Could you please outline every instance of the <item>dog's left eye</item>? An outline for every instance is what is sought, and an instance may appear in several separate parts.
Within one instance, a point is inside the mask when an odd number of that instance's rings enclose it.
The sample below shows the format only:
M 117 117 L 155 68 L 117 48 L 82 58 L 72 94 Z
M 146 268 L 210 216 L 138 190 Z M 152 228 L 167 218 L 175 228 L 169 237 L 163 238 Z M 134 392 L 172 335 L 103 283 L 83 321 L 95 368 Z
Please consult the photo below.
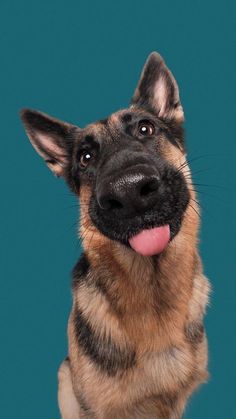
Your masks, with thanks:
M 90 161 L 91 161 L 92 157 L 92 153 L 87 151 L 85 151 L 80 155 L 79 164 L 80 162 L 80 167 L 82 168 L 86 168 Z
M 144 120 L 142 121 L 140 121 L 139 124 L 138 128 L 139 134 L 141 134 L 143 136 L 149 136 L 153 135 L 155 130 L 154 126 L 150 121 Z

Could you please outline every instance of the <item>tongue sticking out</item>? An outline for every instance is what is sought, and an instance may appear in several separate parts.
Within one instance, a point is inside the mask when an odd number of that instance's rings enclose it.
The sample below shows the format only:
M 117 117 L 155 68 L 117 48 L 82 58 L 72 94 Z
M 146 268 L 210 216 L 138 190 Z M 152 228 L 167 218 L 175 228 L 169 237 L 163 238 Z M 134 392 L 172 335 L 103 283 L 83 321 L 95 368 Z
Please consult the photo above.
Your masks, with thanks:
M 147 229 L 142 231 L 129 239 L 129 243 L 132 249 L 138 253 L 144 256 L 151 256 L 156 255 L 162 252 L 167 246 L 170 239 L 170 229 L 169 225 L 164 225 L 166 226 L 156 227 L 151 229 Z

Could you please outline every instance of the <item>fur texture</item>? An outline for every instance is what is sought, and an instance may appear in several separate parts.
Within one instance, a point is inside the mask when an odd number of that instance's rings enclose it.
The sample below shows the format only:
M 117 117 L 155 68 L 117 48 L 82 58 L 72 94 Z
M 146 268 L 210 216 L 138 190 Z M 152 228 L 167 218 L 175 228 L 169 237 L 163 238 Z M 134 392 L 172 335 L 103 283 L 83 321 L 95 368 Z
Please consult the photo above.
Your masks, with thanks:
M 93 418 L 98 419 L 154 418 L 173 419 L 181 418 L 188 398 L 199 385 L 207 379 L 207 342 L 203 324 L 203 318 L 208 300 L 209 284 L 203 273 L 198 251 L 199 210 L 186 158 L 182 124 L 184 117 L 176 81 L 158 53 L 152 53 L 146 63 L 129 108 L 112 114 L 109 118 L 91 124 L 83 129 L 57 120 L 37 111 L 24 110 L 21 115 L 31 142 L 53 172 L 58 176 L 64 176 L 69 186 L 80 199 L 80 235 L 83 245 L 84 252 L 73 271 L 73 305 L 68 326 L 69 354 L 59 370 L 59 403 L 63 419 Z M 129 237 L 144 228 L 149 228 L 169 223 L 171 231 L 171 240 L 166 248 L 160 255 L 145 257 L 134 252 L 129 245 Z M 129 183 L 142 176 L 142 197 L 134 192 L 136 185 Z M 114 200 L 114 188 L 119 184 L 120 189 Z

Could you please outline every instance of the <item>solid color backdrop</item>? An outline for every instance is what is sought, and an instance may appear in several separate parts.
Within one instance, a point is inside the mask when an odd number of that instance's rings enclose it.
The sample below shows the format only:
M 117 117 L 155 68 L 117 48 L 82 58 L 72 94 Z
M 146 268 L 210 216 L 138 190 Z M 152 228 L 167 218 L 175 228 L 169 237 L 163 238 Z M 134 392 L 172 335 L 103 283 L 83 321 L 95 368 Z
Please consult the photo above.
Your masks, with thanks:
M 210 355 L 210 380 L 193 397 L 184 416 L 189 419 L 205 418 L 216 419 L 236 417 L 235 390 L 235 290 L 235 155 L 235 2 L 201 1 L 110 1 L 30 1 L 2 0 L 0 10 L 1 76 L 0 80 L 1 104 L 1 225 L 0 319 L 1 343 L 0 372 L 1 382 L 0 399 L 0 418 L 5 419 L 50 419 L 59 418 L 57 403 L 57 368 L 67 353 L 66 325 L 71 303 L 70 272 L 82 249 L 76 237 L 76 222 L 79 213 L 76 202 L 62 181 L 54 178 L 29 143 L 19 119 L 18 112 L 23 107 L 32 107 L 81 126 L 100 118 L 128 104 L 148 54 L 154 49 L 161 53 L 177 79 L 186 116 L 186 135 L 190 162 L 202 206 L 201 250 L 206 273 L 213 284 L 211 303 L 206 320 Z

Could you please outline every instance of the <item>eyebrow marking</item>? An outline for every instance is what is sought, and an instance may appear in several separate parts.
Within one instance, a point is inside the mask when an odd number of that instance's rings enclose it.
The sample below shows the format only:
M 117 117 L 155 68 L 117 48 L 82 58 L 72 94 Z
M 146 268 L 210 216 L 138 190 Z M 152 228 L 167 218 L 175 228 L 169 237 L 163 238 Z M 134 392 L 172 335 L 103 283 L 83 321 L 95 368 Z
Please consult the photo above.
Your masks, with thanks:
M 121 121 L 124 123 L 131 122 L 132 118 L 132 114 L 131 113 L 127 113 L 121 116 Z
M 84 138 L 85 141 L 94 141 L 94 136 L 90 134 L 88 136 L 87 134 Z

